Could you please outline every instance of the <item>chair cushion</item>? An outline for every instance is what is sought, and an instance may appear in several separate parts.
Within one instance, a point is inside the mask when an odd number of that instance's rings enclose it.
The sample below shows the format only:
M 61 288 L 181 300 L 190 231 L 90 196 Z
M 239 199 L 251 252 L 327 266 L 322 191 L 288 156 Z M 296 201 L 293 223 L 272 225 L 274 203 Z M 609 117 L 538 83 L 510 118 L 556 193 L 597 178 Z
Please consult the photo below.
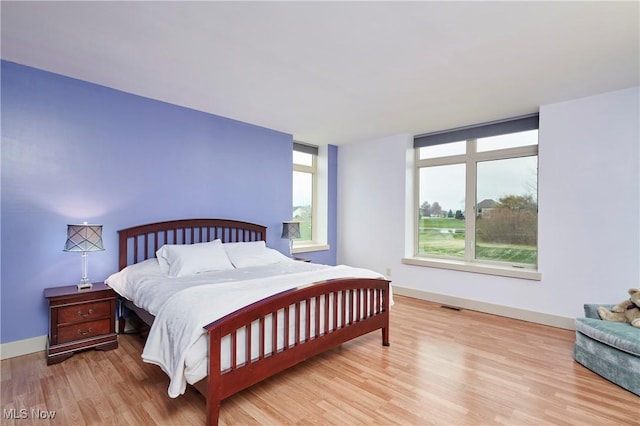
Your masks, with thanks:
M 611 310 L 612 309 L 614 305 L 610 304 L 606 305 L 607 304 L 586 304 L 584 305 L 585 317 L 589 318 L 600 319 L 600 317 L 597 311 L 599 307 L 603 307 L 609 310 Z
M 590 318 L 578 318 L 576 321 L 576 330 L 581 333 L 587 336 L 602 343 L 633 355 L 640 357 L 640 329 L 631 326 L 630 324 L 607 321 Z

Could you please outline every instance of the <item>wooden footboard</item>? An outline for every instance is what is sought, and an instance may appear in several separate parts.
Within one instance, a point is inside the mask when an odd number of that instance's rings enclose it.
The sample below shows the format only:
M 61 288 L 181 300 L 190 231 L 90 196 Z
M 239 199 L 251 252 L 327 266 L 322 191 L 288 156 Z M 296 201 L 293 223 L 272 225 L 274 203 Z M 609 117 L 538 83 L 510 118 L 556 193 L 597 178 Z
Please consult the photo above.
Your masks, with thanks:
M 381 329 L 383 346 L 389 346 L 389 282 L 381 279 L 354 279 L 331 280 L 308 287 L 283 292 L 238 310 L 206 326 L 209 337 L 209 365 L 207 391 L 207 425 L 217 425 L 221 401 L 230 396 L 311 357 L 364 334 Z M 223 370 L 221 363 L 222 341 L 228 335 L 232 344 L 225 346 L 230 352 L 231 365 Z M 243 353 L 237 354 L 239 329 L 244 331 Z M 251 336 L 257 328 L 257 338 Z M 267 346 L 276 350 L 266 351 Z M 238 358 L 245 361 L 238 363 Z

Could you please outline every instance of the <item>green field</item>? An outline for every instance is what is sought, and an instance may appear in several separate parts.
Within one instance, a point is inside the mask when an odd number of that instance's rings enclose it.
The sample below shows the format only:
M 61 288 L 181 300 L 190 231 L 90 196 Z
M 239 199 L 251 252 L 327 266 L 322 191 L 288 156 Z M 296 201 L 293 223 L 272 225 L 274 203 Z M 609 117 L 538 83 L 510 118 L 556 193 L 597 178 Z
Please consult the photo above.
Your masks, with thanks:
M 440 229 L 444 228 L 449 229 L 458 229 L 465 230 L 465 221 L 452 218 L 422 218 L 421 221 L 421 228 L 427 228 Z
M 419 254 L 426 254 L 459 257 L 464 258 L 465 236 L 465 221 L 451 218 L 423 218 L 420 223 L 419 244 Z M 526 264 L 537 264 L 537 247 L 528 245 L 503 244 L 482 242 L 476 245 L 476 259 L 510 262 Z

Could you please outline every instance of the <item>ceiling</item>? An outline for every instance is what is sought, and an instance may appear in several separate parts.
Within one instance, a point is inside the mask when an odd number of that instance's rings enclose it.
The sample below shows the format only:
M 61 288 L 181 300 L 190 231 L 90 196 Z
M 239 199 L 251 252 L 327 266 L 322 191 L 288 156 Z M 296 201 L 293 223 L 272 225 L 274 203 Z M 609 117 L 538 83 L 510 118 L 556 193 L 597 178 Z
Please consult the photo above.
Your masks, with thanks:
M 136 2 L 1 2 L 1 55 L 4 59 L 128 92 L 293 134 L 296 140 L 318 144 L 339 144 L 369 140 L 401 133 L 418 134 L 535 112 L 542 105 L 640 85 L 640 2 Z

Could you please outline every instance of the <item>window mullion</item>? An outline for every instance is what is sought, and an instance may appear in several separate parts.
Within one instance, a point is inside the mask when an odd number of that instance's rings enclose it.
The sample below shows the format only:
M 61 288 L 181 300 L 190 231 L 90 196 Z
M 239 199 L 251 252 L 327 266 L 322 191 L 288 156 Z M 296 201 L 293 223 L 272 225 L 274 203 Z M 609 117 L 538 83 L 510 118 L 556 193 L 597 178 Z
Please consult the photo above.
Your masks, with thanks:
M 313 173 L 312 174 L 316 172 L 316 168 L 313 166 L 308 166 L 294 163 L 293 166 L 293 170 L 296 171 L 309 173 Z
M 467 140 L 466 182 L 465 201 L 465 260 L 470 262 L 475 259 L 476 212 L 476 139 Z
M 413 226 L 414 232 L 414 255 L 419 255 L 420 233 L 420 216 L 419 212 L 420 198 L 420 194 L 421 182 L 419 177 L 420 175 L 420 166 L 418 165 L 419 159 L 419 149 L 414 149 L 414 159 L 415 163 L 414 172 L 414 183 L 415 181 L 414 190 L 414 222 Z
M 312 167 L 313 171 L 311 172 L 312 178 L 312 211 L 311 240 L 316 243 L 317 239 L 317 214 L 318 210 L 317 205 L 317 155 L 314 155 L 312 161 Z
M 441 157 L 418 160 L 417 158 L 416 163 L 417 167 L 436 166 L 442 165 L 457 164 L 465 162 L 467 158 L 466 154 L 460 155 Z
M 498 150 L 479 152 L 475 153 L 476 161 L 482 161 L 499 160 L 511 158 L 517 158 L 527 156 L 538 155 L 538 146 L 532 145 L 533 146 L 528 146 Z

